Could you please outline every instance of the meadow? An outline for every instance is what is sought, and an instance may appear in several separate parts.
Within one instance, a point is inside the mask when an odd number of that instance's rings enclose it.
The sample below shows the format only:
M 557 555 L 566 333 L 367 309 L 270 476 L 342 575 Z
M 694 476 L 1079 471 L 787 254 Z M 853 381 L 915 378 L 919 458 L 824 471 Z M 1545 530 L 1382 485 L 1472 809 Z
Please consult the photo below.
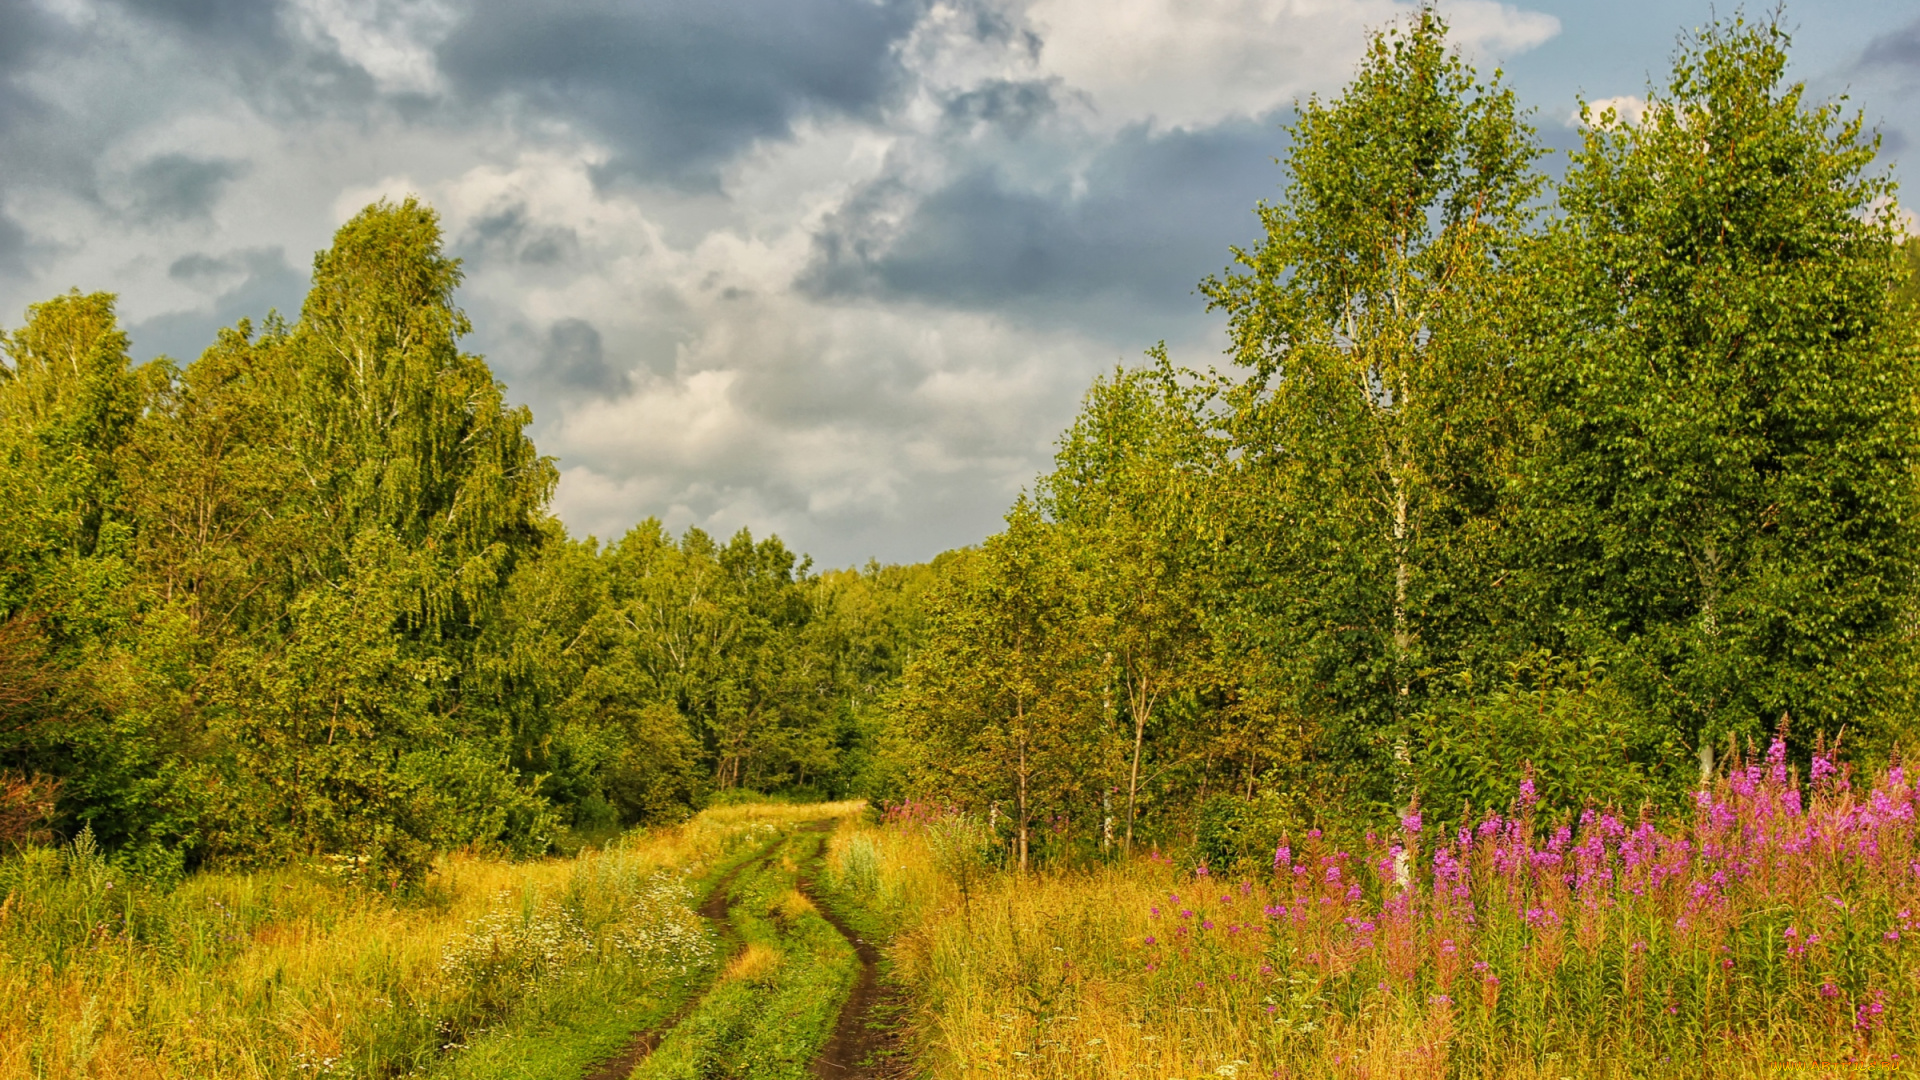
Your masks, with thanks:
M 1920 783 L 1897 764 L 1860 778 L 1822 752 L 1802 778 L 1779 742 L 1702 788 L 1688 814 L 1549 813 L 1524 783 L 1509 807 L 1443 829 L 1410 812 L 1389 832 L 1291 837 L 1261 861 L 1209 867 L 1181 848 L 1019 873 L 980 819 L 918 804 L 874 812 L 859 803 L 714 807 L 683 825 L 631 833 L 573 857 L 520 861 L 454 855 L 417 892 L 397 896 L 352 879 L 352 867 L 324 861 L 268 873 L 195 875 L 171 889 L 120 874 L 82 838 L 61 848 L 25 848 L 0 864 L 0 1077 L 392 1077 L 797 1078 L 813 1075 L 861 971 L 848 936 L 884 943 L 882 1003 L 844 1075 L 1034 1079 L 1098 1077 L 1586 1078 L 1911 1075 L 1920 1035 L 1920 848 L 1913 835 Z
M 444 857 L 425 886 L 402 896 L 356 879 L 352 863 L 325 859 L 262 873 L 200 873 L 171 888 L 115 870 L 84 834 L 62 848 L 28 847 L 0 862 L 0 1077 L 51 1080 L 88 1077 L 200 1077 L 577 1076 L 671 1012 L 718 971 L 730 944 L 695 911 L 700 899 L 734 869 L 791 841 L 800 824 L 847 813 L 858 804 L 713 808 L 683 825 L 630 834 L 579 856 L 518 862 L 469 854 Z M 814 917 L 813 940 L 833 933 Z
M 1156 851 L 1088 870 L 1017 875 L 988 871 L 993 846 L 977 823 L 961 815 L 897 814 L 898 823 L 837 836 L 834 861 L 856 895 L 904 928 L 893 953 L 898 973 L 916 996 L 915 1035 L 925 1075 L 948 1077 L 1505 1077 L 1912 1076 L 1920 994 L 1920 853 L 1912 834 L 1920 786 L 1896 765 L 1860 783 L 1823 753 L 1803 782 L 1778 743 L 1698 793 L 1692 814 L 1666 820 L 1590 808 L 1566 819 L 1548 816 L 1525 785 L 1510 808 L 1441 832 L 1411 813 L 1392 834 L 1365 834 L 1350 848 L 1314 831 L 1278 848 L 1267 866 L 1209 867 Z

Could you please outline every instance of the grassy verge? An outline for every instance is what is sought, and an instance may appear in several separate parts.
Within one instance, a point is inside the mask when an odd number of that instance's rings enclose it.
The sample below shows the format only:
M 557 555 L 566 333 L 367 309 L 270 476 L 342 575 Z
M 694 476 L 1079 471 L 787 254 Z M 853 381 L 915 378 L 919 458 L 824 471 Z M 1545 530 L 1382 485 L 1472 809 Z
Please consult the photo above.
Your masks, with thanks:
M 715 963 L 718 948 L 693 910 L 700 882 L 715 880 L 717 867 L 761 849 L 779 827 L 847 807 L 729 807 L 674 828 L 637 834 L 577 858 L 516 863 L 466 856 L 448 857 L 425 891 L 397 898 L 341 880 L 321 867 L 293 867 L 253 874 L 207 873 L 165 891 L 122 876 L 86 846 L 22 851 L 0 859 L 0 1078 L 153 1077 L 157 1078 L 380 1077 L 428 1074 L 559 1075 L 674 1008 L 675 996 Z
M 1231 873 L 1153 854 L 1082 872 L 988 873 L 983 855 L 994 842 L 966 818 L 849 830 L 834 842 L 838 880 L 865 906 L 903 927 L 891 955 L 916 998 L 911 1018 L 920 1066 L 929 1076 L 1056 1080 L 1085 1077 L 1654 1078 L 1915 1075 L 1920 1029 L 1920 786 L 1897 769 L 1858 786 L 1817 761 L 1812 786 L 1795 785 L 1777 754 L 1742 768 L 1699 797 L 1697 812 L 1671 820 L 1626 822 L 1597 809 L 1568 822 L 1536 820 L 1524 794 L 1513 811 L 1438 837 L 1415 816 L 1353 853 L 1307 835 L 1263 865 Z
M 437 1080 L 491 1080 L 498 1077 L 525 1080 L 579 1080 L 597 1063 L 615 1056 L 629 1044 L 635 1033 L 660 1025 L 707 987 L 729 952 L 723 939 L 697 963 L 690 963 L 662 978 L 646 968 L 584 965 L 571 970 L 565 980 L 527 998 L 513 1014 L 428 1070 Z M 756 829 L 748 830 L 751 841 L 741 844 L 706 868 L 689 884 L 695 900 L 703 902 L 742 865 L 765 855 L 781 842 L 777 831 L 764 836 Z

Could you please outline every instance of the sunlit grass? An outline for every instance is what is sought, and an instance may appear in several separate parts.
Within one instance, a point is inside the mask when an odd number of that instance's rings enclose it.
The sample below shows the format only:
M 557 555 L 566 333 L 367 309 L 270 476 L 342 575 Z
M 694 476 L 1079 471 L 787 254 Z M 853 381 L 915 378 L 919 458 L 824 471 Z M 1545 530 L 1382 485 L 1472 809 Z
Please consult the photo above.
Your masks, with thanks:
M 1231 875 L 1152 854 L 1078 873 L 987 873 L 985 837 L 966 819 L 843 829 L 832 845 L 837 880 L 896 919 L 895 962 L 919 999 L 914 1023 L 925 1065 L 935 1077 L 1602 1077 L 1649 1076 L 1908 1075 L 1920 1032 L 1920 847 L 1912 836 L 1920 789 L 1896 768 L 1860 791 L 1820 760 L 1811 787 L 1793 783 L 1778 752 L 1737 769 L 1679 821 L 1626 821 L 1595 810 L 1565 824 L 1539 819 L 1523 794 L 1511 816 L 1488 818 L 1461 834 L 1438 836 L 1415 817 L 1351 852 L 1309 835 L 1276 853 L 1272 865 Z
M 418 895 L 396 897 L 342 882 L 322 869 L 295 866 L 269 872 L 196 874 L 171 892 L 146 887 L 84 850 L 29 849 L 0 860 L 0 1078 L 384 1076 L 436 1069 L 476 1036 L 583 979 L 664 993 L 674 980 L 717 959 L 710 933 L 691 911 L 687 885 L 736 852 L 765 845 L 784 825 L 857 809 L 851 806 L 727 806 L 677 826 L 633 835 L 578 858 L 512 862 L 468 855 L 448 856 Z

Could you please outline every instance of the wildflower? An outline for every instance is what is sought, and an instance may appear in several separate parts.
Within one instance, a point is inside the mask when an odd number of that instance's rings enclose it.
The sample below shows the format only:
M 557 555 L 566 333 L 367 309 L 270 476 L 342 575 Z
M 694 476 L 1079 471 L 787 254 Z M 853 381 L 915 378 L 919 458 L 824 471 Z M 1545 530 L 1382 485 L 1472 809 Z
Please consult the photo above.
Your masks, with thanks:
M 1148 945 L 1157 944 L 1155 936 L 1149 935 L 1144 938 L 1144 943 Z
M 1827 779 L 1837 774 L 1838 770 L 1834 765 L 1831 755 L 1826 753 L 1819 753 L 1813 757 L 1811 767 L 1811 782 L 1817 788 Z
M 1854 1026 L 1856 1030 L 1869 1031 L 1881 1026 L 1885 995 L 1884 990 L 1874 990 L 1869 1002 L 1862 1004 L 1856 1008 Z
M 1423 824 L 1422 816 L 1416 809 L 1402 817 L 1401 822 L 1403 830 L 1410 835 L 1417 835 L 1421 832 Z
M 1836 985 L 1829 981 L 1822 984 L 1819 988 L 1818 992 L 1820 997 L 1825 1000 L 1831 1000 L 1839 996 L 1839 991 Z

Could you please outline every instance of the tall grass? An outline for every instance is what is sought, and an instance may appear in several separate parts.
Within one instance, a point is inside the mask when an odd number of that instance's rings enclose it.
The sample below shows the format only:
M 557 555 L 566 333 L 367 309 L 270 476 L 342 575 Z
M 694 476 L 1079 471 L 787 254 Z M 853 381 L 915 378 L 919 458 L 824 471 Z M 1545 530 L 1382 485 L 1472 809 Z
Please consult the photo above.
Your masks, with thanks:
M 64 849 L 28 848 L 0 861 L 0 1078 L 390 1076 L 428 1070 L 455 1054 L 475 1035 L 581 980 L 611 980 L 637 991 L 660 986 L 715 959 L 712 939 L 690 907 L 689 881 L 733 853 L 763 845 L 777 830 L 742 808 L 635 836 L 575 859 L 515 863 L 464 855 L 446 858 L 422 894 L 398 898 L 343 880 L 323 865 L 249 874 L 202 873 L 167 891 L 120 875 L 83 837 Z
M 921 994 L 920 1034 L 935 1075 L 1029 1077 L 1157 1076 L 1515 1077 L 1909 1075 L 1920 1034 L 1920 848 L 1913 837 L 1920 787 L 1896 766 L 1860 789 L 1825 756 L 1814 759 L 1809 786 L 1796 783 L 1779 744 L 1699 794 L 1693 813 L 1678 820 L 1625 819 L 1595 808 L 1565 823 L 1542 820 L 1526 788 L 1510 810 L 1439 837 L 1415 815 L 1350 851 L 1312 833 L 1282 847 L 1258 873 L 1231 875 L 1153 855 L 1086 873 L 984 876 L 963 837 L 979 832 L 965 822 L 874 830 L 835 838 L 840 873 L 907 916 L 896 958 Z

